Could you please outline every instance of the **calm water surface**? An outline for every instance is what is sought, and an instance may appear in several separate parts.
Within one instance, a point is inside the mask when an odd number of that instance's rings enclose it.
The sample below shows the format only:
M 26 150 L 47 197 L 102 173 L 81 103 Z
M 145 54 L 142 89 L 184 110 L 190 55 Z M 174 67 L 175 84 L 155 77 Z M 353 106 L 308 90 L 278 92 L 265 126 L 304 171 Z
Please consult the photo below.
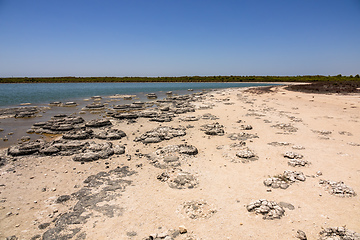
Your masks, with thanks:
M 261 86 L 268 84 L 246 83 L 175 83 L 151 83 L 145 82 L 147 83 L 48 83 L 0 84 L 0 107 L 8 107 L 18 105 L 22 103 L 41 104 L 46 104 L 55 101 L 59 101 L 63 102 L 70 101 L 74 101 L 78 99 L 88 98 L 92 96 L 108 96 L 118 94 L 130 94 L 145 93 L 165 91 L 183 91 L 189 89 L 199 90 L 204 89 L 229 88 L 238 87 Z
M 29 103 L 33 106 L 47 106 L 51 102 L 57 101 L 62 102 L 73 101 L 79 104 L 75 107 L 52 107 L 39 114 L 34 118 L 15 119 L 15 118 L 0 119 L 0 128 L 5 130 L 0 132 L 0 149 L 8 147 L 13 144 L 17 143 L 22 136 L 30 136 L 32 140 L 37 139 L 42 137 L 42 135 L 32 134 L 27 134 L 26 130 L 30 128 L 34 123 L 39 122 L 47 121 L 53 116 L 60 113 L 70 115 L 79 113 L 83 107 L 93 102 L 90 98 L 93 96 L 103 96 L 102 103 L 108 103 L 110 109 L 113 105 L 122 104 L 127 104 L 136 101 L 148 101 L 146 94 L 151 92 L 156 93 L 159 99 L 166 98 L 166 91 L 171 91 L 176 95 L 187 94 L 201 91 L 204 89 L 212 89 L 242 87 L 259 86 L 272 85 L 274 84 L 238 83 L 35 83 L 33 84 L 0 84 L 0 108 L 13 107 L 18 107 L 22 103 Z M 116 94 L 123 95 L 127 94 L 136 95 L 133 100 L 113 99 L 108 97 Z M 101 117 L 101 114 L 93 114 L 88 111 L 80 116 L 87 120 Z M 2 141 L 5 137 L 9 141 Z M 189 92 L 188 89 L 193 89 L 193 92 Z

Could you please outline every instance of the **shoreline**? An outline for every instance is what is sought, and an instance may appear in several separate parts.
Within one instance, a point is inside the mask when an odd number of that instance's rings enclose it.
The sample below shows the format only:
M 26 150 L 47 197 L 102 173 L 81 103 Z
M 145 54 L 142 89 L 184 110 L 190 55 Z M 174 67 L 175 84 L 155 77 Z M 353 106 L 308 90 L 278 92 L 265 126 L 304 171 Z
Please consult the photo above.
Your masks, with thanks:
M 149 92 L 138 92 L 129 99 L 128 99 L 123 96 L 109 95 L 101 95 L 100 98 L 95 98 L 91 95 L 86 97 L 82 97 L 63 99 L 55 99 L 63 103 L 55 105 L 48 104 L 50 102 L 31 103 L 24 106 L 22 104 L 0 108 L 0 122 L 4 131 L 0 132 L 0 146 L 8 147 L 13 144 L 19 142 L 22 137 L 29 137 L 34 140 L 40 138 L 41 136 L 33 134 L 27 134 L 26 131 L 36 122 L 48 121 L 51 116 L 59 114 L 77 115 L 80 113 L 87 120 L 93 119 L 104 114 L 107 111 L 112 111 L 112 105 L 121 104 L 130 104 L 137 101 L 148 102 L 154 101 L 154 99 L 150 99 L 145 95 Z M 173 90 L 172 96 L 180 95 L 184 95 L 201 92 L 202 93 L 213 90 L 215 88 L 203 89 L 186 89 L 179 89 Z M 88 111 L 88 108 L 84 113 L 83 109 L 92 104 L 104 104 L 105 109 L 102 110 L 102 114 L 96 113 L 92 114 L 93 111 Z M 166 91 L 155 91 L 158 101 L 167 97 Z M 67 102 L 75 102 L 75 106 L 62 106 Z M 16 116 L 19 113 L 25 117 Z M 267 83 L 257 83 L 260 84 L 269 84 Z M 226 88 L 218 88 L 222 90 Z M 32 115 L 28 113 L 35 113 Z M 15 122 L 13 120 L 15 115 Z M 13 135 L 6 135 L 9 133 Z M 23 111 L 26 114 L 22 114 Z M 7 141 L 3 141 L 4 138 Z
M 82 235 L 86 239 L 143 239 L 153 234 L 169 236 L 175 239 L 296 239 L 297 231 L 303 230 L 309 239 L 318 239 L 322 228 L 345 227 L 360 234 L 360 225 L 356 219 L 360 214 L 359 196 L 340 197 L 329 193 L 319 180 L 343 181 L 359 195 L 360 189 L 359 141 L 360 131 L 359 95 L 329 95 L 286 91 L 283 86 L 274 86 L 275 91 L 258 94 L 247 92 L 243 89 L 218 89 L 186 102 L 194 107 L 195 112 L 176 113 L 173 117 L 166 109 L 168 103 L 164 102 L 152 110 L 173 118 L 168 122 L 155 122 L 143 117 L 136 118 L 135 122 L 107 116 L 112 125 L 91 129 L 95 131 L 117 129 L 124 131 L 127 135 L 117 140 L 103 140 L 96 138 L 78 141 L 99 144 L 111 142 L 113 146 L 124 145 L 125 153 L 91 161 L 74 161 L 75 155 L 57 155 L 45 156 L 40 154 L 10 157 L 7 164 L 1 167 L 0 183 L 2 201 L 0 238 L 5 238 L 13 235 L 28 239 L 37 236 L 50 239 L 50 232 L 59 237 L 68 233 L 73 235 L 73 240 Z M 262 215 L 247 210 L 249 205 L 260 198 L 275 202 L 286 211 L 275 220 L 264 220 Z M 266 179 L 281 174 L 286 170 L 302 172 L 307 180 L 293 182 L 285 189 L 263 185 Z M 176 134 L 166 140 L 152 143 L 153 139 L 140 139 L 144 134 L 161 126 L 177 128 Z M 310 162 L 303 167 L 295 167 L 288 165 L 289 158 L 284 157 L 288 151 L 304 156 L 298 159 Z M 86 202 L 80 195 L 85 194 L 93 202 Z M 176 152 L 185 145 L 187 154 Z M 181 186 L 179 176 L 183 177 L 187 183 Z M 180 232 L 174 237 L 171 233 L 175 231 Z M 109 186 L 122 186 L 111 190 Z M 99 172 L 107 173 L 100 178 Z M 197 148 L 196 154 L 190 146 Z M 75 218 L 65 218 L 69 214 Z M 103 194 L 101 199 L 96 193 Z

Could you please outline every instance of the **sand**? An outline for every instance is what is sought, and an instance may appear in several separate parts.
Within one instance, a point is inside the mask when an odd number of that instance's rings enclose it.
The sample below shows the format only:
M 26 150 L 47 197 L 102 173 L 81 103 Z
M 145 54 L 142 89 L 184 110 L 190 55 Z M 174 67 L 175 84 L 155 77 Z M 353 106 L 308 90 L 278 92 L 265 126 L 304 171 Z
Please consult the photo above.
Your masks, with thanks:
M 20 157 L 0 168 L 0 239 L 15 235 L 20 239 L 40 239 L 46 231 L 54 229 L 57 217 L 73 211 L 78 200 L 74 197 L 62 203 L 55 203 L 58 196 L 73 194 L 85 186 L 84 180 L 91 175 L 127 166 L 130 173 L 123 177 L 109 176 L 122 188 L 103 196 L 106 200 L 100 200 L 93 206 L 89 206 L 82 216 L 90 215 L 83 223 L 68 225 L 79 230 L 73 239 L 143 239 L 153 234 L 170 234 L 169 229 L 179 230 L 180 225 L 188 230 L 174 239 L 296 239 L 297 230 L 303 230 L 309 239 L 319 239 L 319 233 L 323 228 L 344 226 L 348 229 L 360 233 L 360 205 L 359 196 L 341 197 L 330 194 L 323 186 L 319 185 L 319 180 L 342 181 L 360 194 L 360 96 L 356 94 L 341 95 L 337 94 L 313 94 L 287 91 L 280 85 L 271 91 L 260 94 L 246 92 L 242 89 L 226 89 L 208 93 L 206 99 L 197 105 L 213 104 L 212 109 L 202 109 L 176 117 L 173 121 L 166 123 L 151 122 L 143 118 L 132 124 L 122 121 L 112 120 L 113 124 L 127 134 L 126 138 L 112 142 L 126 144 L 126 154 L 83 164 L 73 161 L 71 156 L 40 157 L 36 156 Z M 181 171 L 190 173 L 198 179 L 195 188 L 178 189 L 169 187 L 168 183 L 156 179 L 159 174 L 172 170 L 156 168 L 144 155 L 149 154 L 161 147 L 189 143 L 198 149 L 198 155 L 182 158 Z M 186 129 L 186 135 L 158 143 L 146 144 L 132 141 L 145 132 L 159 126 L 185 127 L 190 124 L 194 127 Z M 264 220 L 262 215 L 247 211 L 246 205 L 260 199 L 266 199 L 270 201 L 290 203 L 295 209 L 284 208 L 285 214 L 280 219 Z M 262 183 L 266 178 L 281 174 L 284 170 L 301 171 L 307 176 L 305 181 L 297 181 L 285 189 L 267 187 Z M 258 159 L 243 163 L 235 154 L 245 147 L 230 147 L 242 141 L 229 139 L 229 134 L 242 132 L 250 133 L 259 136 L 244 141 L 247 148 L 254 152 Z M 292 167 L 288 165 L 288 159 L 283 156 L 288 151 L 299 153 L 312 164 L 304 167 Z M 200 130 L 202 125 L 216 122 L 224 126 L 224 136 L 208 135 Z M 188 122 L 179 120 L 185 116 L 201 116 L 209 113 L 219 118 L 215 120 L 203 119 Z M 191 214 L 185 207 L 195 203 L 205 209 L 193 209 L 195 214 Z M 294 127 L 291 132 L 275 127 L 287 123 Z M 268 145 L 272 142 L 286 142 L 290 145 L 278 146 Z M 93 187 L 93 194 L 99 193 L 104 186 Z M 252 130 L 242 130 L 242 125 L 252 125 Z M 39 229 L 39 224 L 50 223 L 43 229 Z M 323 175 L 317 176 L 319 170 Z

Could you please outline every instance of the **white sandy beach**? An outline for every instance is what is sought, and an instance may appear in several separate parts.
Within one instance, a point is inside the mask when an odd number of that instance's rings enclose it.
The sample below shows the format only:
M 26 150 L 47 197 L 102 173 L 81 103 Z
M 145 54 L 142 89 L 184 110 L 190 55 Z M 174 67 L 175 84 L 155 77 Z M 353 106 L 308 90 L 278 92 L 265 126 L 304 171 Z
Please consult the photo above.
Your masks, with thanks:
M 206 100 L 194 103 L 199 107 L 195 112 L 178 115 L 171 122 L 157 123 L 141 117 L 133 124 L 111 118 L 113 128 L 121 129 L 128 135 L 124 138 L 110 142 L 126 145 L 125 154 L 91 162 L 74 162 L 71 156 L 30 156 L 18 157 L 0 168 L 0 239 L 15 236 L 19 239 L 41 239 L 46 231 L 56 228 L 56 221 L 63 214 L 73 212 L 78 200 L 73 196 L 67 201 L 56 203 L 58 196 L 73 194 L 86 186 L 85 179 L 102 171 L 106 172 L 124 166 L 134 173 L 121 177 L 109 174 L 108 178 L 123 187 L 109 193 L 100 192 L 106 185 L 99 185 L 92 188 L 92 196 L 103 197 L 104 201 L 100 200 L 93 206 L 86 206 L 81 216 L 88 216 L 83 222 L 68 224 L 61 232 L 62 236 L 72 232 L 68 229 L 77 229 L 73 239 L 144 239 L 152 234 L 169 239 L 294 239 L 298 230 L 304 231 L 309 239 L 318 239 L 323 228 L 344 226 L 348 229 L 360 233 L 360 196 L 342 197 L 331 194 L 320 184 L 320 180 L 342 181 L 359 195 L 360 191 L 360 96 L 356 94 L 343 95 L 335 94 L 312 94 L 287 91 L 283 86 L 273 87 L 273 92 L 260 94 L 246 92 L 242 89 L 225 89 L 206 94 Z M 185 144 L 196 146 L 199 154 L 180 158 L 181 166 L 174 168 L 157 168 L 144 156 L 162 147 Z M 259 199 L 287 203 L 294 207 L 284 207 L 285 213 L 280 219 L 265 220 L 262 215 L 247 211 L 246 205 Z M 186 135 L 157 143 L 134 142 L 134 138 L 159 126 L 186 127 Z M 294 182 L 286 189 L 266 187 L 263 182 L 267 178 L 282 174 L 285 170 L 302 171 L 307 180 Z M 163 173 L 175 174 L 181 171 L 191 173 L 197 179 L 194 188 L 177 189 L 169 187 L 169 181 L 161 181 L 156 178 Z M 290 167 L 284 154 L 291 151 L 302 155 L 310 164 L 303 167 Z M 224 126 L 224 136 L 206 135 L 201 129 L 201 125 L 217 123 Z M 236 154 L 246 147 L 256 155 L 256 160 L 243 163 Z M 241 139 L 232 140 L 229 135 L 244 132 L 259 136 L 245 140 L 246 146 L 240 146 Z M 215 120 L 201 118 L 197 121 L 182 121 L 185 116 L 202 116 L 208 113 L 219 118 Z M 194 209 L 195 215 L 187 214 L 186 207 L 190 204 L 201 209 Z M 180 226 L 184 226 L 188 232 L 171 236 Z M 241 125 L 252 125 L 252 130 L 243 130 Z M 291 127 L 291 132 L 274 126 Z M 273 142 L 284 143 L 280 146 L 269 145 Z M 43 225 L 44 229 L 39 229 L 39 224 L 50 223 Z M 323 175 L 317 176 L 318 170 Z

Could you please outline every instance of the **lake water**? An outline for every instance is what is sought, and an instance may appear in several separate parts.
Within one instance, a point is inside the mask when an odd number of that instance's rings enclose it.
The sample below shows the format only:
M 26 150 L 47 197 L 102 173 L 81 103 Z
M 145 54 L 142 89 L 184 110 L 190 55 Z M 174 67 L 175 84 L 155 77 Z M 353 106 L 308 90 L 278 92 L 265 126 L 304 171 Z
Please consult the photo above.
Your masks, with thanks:
M 23 103 L 28 103 L 32 106 L 48 107 L 34 118 L 10 118 L 0 119 L 0 128 L 4 130 L 0 132 L 0 149 L 5 148 L 13 144 L 17 143 L 22 136 L 30 136 L 32 140 L 37 139 L 42 137 L 42 135 L 32 134 L 27 134 L 26 130 L 30 128 L 34 123 L 48 121 L 53 116 L 57 114 L 77 115 L 85 106 L 94 102 L 91 98 L 93 96 L 100 96 L 103 98 L 97 103 L 105 103 L 110 109 L 113 105 L 122 104 L 128 104 L 135 101 L 148 101 L 146 93 L 155 93 L 159 99 L 165 98 L 168 91 L 172 91 L 174 95 L 179 95 L 199 92 L 205 90 L 225 88 L 240 88 L 244 87 L 273 85 L 275 84 L 252 83 L 188 83 L 44 83 L 22 84 L 0 84 L 0 108 L 17 107 Z M 49 107 L 49 103 L 56 101 L 64 103 L 70 101 L 76 102 L 78 106 L 70 107 L 55 106 Z M 86 120 L 103 117 L 105 116 L 87 111 L 80 116 Z M 117 94 L 120 95 L 137 95 L 131 100 L 126 100 L 119 98 L 109 98 Z M 190 93 L 188 89 L 194 89 Z M 3 139 L 9 139 L 4 142 Z
M 92 96 L 108 96 L 118 94 L 130 94 L 172 91 L 175 93 L 181 94 L 188 89 L 194 89 L 194 91 L 204 89 L 228 88 L 239 87 L 262 86 L 270 84 L 256 83 L 196 83 L 192 82 L 170 83 L 147 82 L 145 83 L 41 83 L 7 84 L 0 84 L 0 107 L 5 107 L 16 106 L 22 103 L 41 104 L 46 104 L 55 101 L 65 102 L 68 101 L 75 101 L 78 99 L 88 98 Z

